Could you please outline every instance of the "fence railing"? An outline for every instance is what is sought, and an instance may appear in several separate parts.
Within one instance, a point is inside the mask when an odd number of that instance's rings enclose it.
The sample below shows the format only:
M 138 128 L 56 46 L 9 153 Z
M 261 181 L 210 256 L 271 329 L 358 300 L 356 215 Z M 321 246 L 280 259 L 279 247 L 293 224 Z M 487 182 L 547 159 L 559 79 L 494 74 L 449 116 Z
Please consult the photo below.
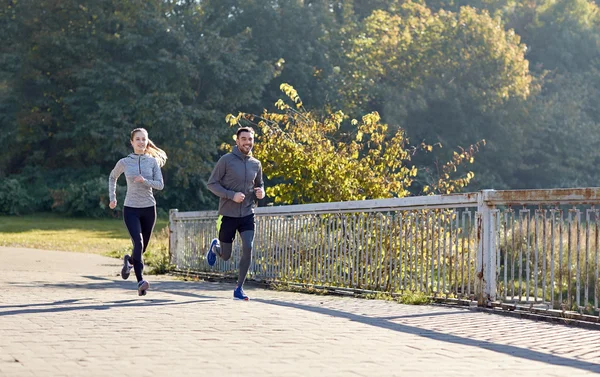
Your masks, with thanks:
M 600 292 L 599 275 L 599 212 L 594 206 L 600 202 L 600 188 L 575 189 L 486 191 L 462 194 L 256 208 L 256 230 L 253 257 L 248 277 L 252 279 L 358 291 L 378 291 L 394 293 L 414 291 L 449 300 L 476 300 L 481 305 L 516 304 L 545 309 L 571 310 L 597 315 Z M 235 275 L 241 246 L 235 241 L 233 258 L 228 262 L 218 261 L 215 267 L 207 266 L 204 255 L 210 242 L 216 235 L 217 211 L 195 212 L 170 211 L 170 245 L 171 261 L 178 270 Z

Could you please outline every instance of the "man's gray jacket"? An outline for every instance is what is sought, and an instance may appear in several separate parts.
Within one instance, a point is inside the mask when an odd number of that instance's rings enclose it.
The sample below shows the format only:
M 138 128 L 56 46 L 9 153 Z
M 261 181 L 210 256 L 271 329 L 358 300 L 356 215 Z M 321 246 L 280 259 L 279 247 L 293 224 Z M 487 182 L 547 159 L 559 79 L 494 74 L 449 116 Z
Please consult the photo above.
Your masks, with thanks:
M 253 214 L 256 200 L 254 188 L 260 187 L 264 189 L 263 185 L 262 168 L 261 163 L 255 158 L 250 155 L 245 155 L 235 146 L 231 152 L 226 154 L 219 159 L 208 181 L 208 189 L 220 198 L 219 203 L 219 214 L 224 216 L 233 217 L 243 217 Z M 242 203 L 237 203 L 232 200 L 236 192 L 240 192 L 246 195 Z

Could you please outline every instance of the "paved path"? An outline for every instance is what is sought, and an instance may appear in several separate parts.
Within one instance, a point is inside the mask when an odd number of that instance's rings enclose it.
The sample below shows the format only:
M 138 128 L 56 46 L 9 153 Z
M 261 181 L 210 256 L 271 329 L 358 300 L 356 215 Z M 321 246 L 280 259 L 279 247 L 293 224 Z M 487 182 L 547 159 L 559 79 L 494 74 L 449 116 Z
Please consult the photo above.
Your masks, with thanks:
M 600 331 L 569 327 L 454 308 L 427 306 L 406 306 L 390 302 L 310 295 L 247 288 L 251 302 L 232 301 L 232 285 L 206 282 L 185 282 L 165 276 L 149 276 L 153 289 L 143 298 L 138 298 L 133 275 L 128 282 L 119 278 L 120 261 L 95 255 L 0 247 L 0 376 L 85 376 L 220 376 L 462 376 L 584 376 L 600 374 Z

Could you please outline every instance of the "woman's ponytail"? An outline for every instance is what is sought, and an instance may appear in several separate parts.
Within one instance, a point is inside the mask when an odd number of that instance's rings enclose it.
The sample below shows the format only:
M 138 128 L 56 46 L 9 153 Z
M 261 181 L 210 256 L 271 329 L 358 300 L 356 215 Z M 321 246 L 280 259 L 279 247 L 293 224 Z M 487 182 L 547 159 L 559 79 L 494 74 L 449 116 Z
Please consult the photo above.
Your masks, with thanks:
M 164 166 L 168 157 L 165 151 L 159 148 L 149 139 L 148 140 L 148 144 L 145 152 L 149 154 L 157 160 L 159 166 L 162 167 Z

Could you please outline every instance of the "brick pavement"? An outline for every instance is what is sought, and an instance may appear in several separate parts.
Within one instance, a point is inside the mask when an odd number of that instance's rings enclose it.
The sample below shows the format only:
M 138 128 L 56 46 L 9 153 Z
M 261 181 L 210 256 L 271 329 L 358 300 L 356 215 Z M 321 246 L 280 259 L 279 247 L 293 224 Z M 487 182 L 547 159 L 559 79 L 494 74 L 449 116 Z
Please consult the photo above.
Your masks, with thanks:
M 120 261 L 96 255 L 0 247 L 0 376 L 173 376 L 465 376 L 583 376 L 600 374 L 600 331 L 519 319 L 456 308 L 433 306 L 408 306 L 390 302 L 272 291 L 248 287 L 249 303 L 231 300 L 233 285 L 222 283 L 186 282 L 167 276 L 147 276 L 153 285 L 147 296 L 138 298 L 133 274 L 129 281 L 120 280 Z

